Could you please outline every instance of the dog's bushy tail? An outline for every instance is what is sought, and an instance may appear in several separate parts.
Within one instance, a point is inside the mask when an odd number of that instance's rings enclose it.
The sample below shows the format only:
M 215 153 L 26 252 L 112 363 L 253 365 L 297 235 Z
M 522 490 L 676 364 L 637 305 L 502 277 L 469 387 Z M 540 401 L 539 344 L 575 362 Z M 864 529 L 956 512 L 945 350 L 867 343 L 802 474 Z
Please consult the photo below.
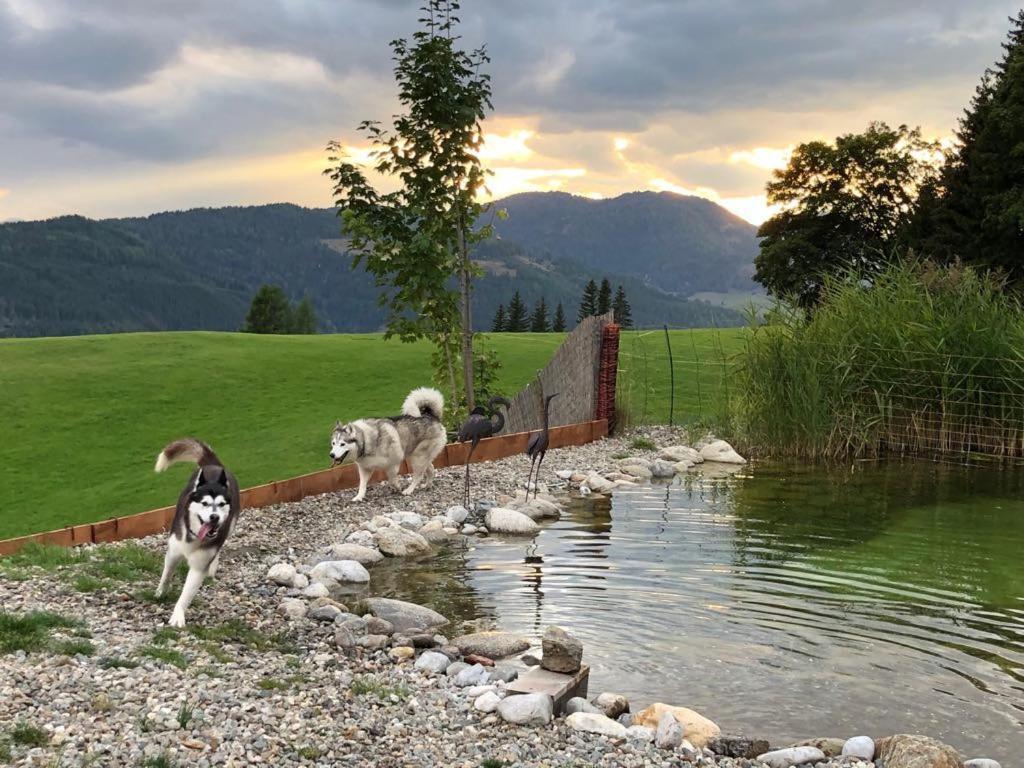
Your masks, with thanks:
M 429 416 L 439 420 L 443 419 L 444 398 L 441 392 L 433 388 L 422 387 L 413 390 L 404 401 L 402 411 L 404 415 L 414 417 Z
M 155 466 L 155 472 L 162 472 L 175 463 L 185 461 L 192 462 L 201 467 L 211 465 L 222 466 L 220 460 L 209 446 L 203 442 L 193 438 L 184 438 L 169 443 L 158 455 Z

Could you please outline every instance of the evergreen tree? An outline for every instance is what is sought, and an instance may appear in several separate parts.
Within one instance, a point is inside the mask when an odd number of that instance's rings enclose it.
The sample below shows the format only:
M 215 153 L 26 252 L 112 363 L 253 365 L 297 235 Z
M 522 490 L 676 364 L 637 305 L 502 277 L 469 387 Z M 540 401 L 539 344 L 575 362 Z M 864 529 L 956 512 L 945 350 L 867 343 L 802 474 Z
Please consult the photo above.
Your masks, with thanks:
M 936 186 L 922 194 L 920 205 L 921 212 L 908 238 L 908 244 L 929 258 L 950 262 L 958 259 L 971 264 L 1002 269 L 1015 281 L 1024 281 L 1024 13 L 1023 9 L 1012 22 L 1003 58 L 991 69 L 985 72 L 973 98 L 960 123 L 957 133 L 958 147 L 948 159 Z
M 603 315 L 612 310 L 612 293 L 610 283 L 608 278 L 603 278 L 599 290 L 597 302 L 597 309 L 596 314 Z
M 550 331 L 550 325 L 548 317 L 548 311 L 545 298 L 541 297 L 537 303 L 530 320 L 530 332 L 541 333 Z
M 527 309 L 521 298 L 519 291 L 516 291 L 508 306 L 507 319 L 505 330 L 509 332 L 523 332 L 527 330 L 528 326 Z
M 493 318 L 491 330 L 493 332 L 502 332 L 507 330 L 507 321 L 505 308 L 504 304 L 499 304 Z
M 291 327 L 290 332 L 294 334 L 303 334 L 308 335 L 317 333 L 317 319 L 311 302 L 308 297 L 304 297 L 292 314 Z
M 618 324 L 625 328 L 632 327 L 631 307 L 626 297 L 623 287 L 618 285 L 612 304 L 615 319 Z
M 557 306 L 553 321 L 551 330 L 554 332 L 565 332 L 566 328 L 566 321 L 563 306 L 560 301 Z
M 583 293 L 577 319 L 579 323 L 585 318 L 596 314 L 597 310 L 598 287 L 592 278 L 586 285 Z
M 287 297 L 280 286 L 263 284 L 258 290 L 252 301 L 243 332 L 266 334 L 286 334 L 292 331 L 292 309 Z

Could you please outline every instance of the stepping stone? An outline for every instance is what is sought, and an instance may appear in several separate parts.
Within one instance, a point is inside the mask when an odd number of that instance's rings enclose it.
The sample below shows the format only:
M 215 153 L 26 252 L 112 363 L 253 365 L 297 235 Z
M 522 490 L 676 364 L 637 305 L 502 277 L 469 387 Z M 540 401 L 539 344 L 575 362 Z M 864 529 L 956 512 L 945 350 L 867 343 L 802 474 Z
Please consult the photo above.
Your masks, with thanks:
M 565 674 L 538 668 L 534 668 L 521 674 L 518 679 L 509 684 L 506 692 L 510 696 L 521 694 L 546 694 L 552 697 L 555 714 L 561 714 L 567 702 L 574 697 L 586 698 L 589 679 L 589 667 L 584 665 L 574 674 Z

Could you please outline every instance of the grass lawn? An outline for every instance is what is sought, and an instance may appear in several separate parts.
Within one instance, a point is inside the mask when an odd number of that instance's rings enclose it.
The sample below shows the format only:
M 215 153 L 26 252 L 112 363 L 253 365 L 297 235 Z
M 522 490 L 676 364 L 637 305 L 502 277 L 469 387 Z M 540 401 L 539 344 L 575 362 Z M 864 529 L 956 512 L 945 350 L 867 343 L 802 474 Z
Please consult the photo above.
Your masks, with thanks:
M 157 453 L 170 439 L 194 435 L 209 442 L 246 487 L 326 468 L 328 436 L 335 419 L 396 414 L 408 390 L 429 382 L 430 345 L 384 341 L 379 334 L 300 336 L 263 336 L 222 333 L 144 333 L 62 338 L 0 340 L 0 424 L 4 430 L 0 453 L 0 539 L 172 505 L 189 469 L 179 466 L 160 476 L 151 469 Z M 676 376 L 676 420 L 709 419 L 722 410 L 722 355 L 740 347 L 742 330 L 672 331 Z M 663 332 L 624 332 L 620 348 L 620 395 L 634 423 L 667 420 L 669 387 Z M 560 334 L 489 334 L 503 364 L 499 383 L 504 392 L 515 393 L 543 367 L 564 337 Z

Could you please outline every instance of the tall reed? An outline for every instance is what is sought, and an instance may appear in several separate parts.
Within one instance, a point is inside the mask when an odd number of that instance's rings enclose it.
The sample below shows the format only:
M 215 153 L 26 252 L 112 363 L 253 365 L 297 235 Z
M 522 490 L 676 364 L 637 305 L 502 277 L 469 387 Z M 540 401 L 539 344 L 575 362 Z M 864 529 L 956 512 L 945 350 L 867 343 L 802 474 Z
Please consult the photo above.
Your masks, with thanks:
M 884 452 L 928 454 L 973 453 L 1002 457 L 1024 455 L 1024 309 L 998 278 L 962 266 L 940 267 L 911 260 L 889 268 L 869 285 L 851 278 L 828 280 L 823 302 L 811 318 L 779 309 L 770 324 L 754 329 L 740 355 L 736 373 L 740 392 L 732 399 L 737 426 L 745 442 L 765 453 L 811 458 L 876 456 Z

